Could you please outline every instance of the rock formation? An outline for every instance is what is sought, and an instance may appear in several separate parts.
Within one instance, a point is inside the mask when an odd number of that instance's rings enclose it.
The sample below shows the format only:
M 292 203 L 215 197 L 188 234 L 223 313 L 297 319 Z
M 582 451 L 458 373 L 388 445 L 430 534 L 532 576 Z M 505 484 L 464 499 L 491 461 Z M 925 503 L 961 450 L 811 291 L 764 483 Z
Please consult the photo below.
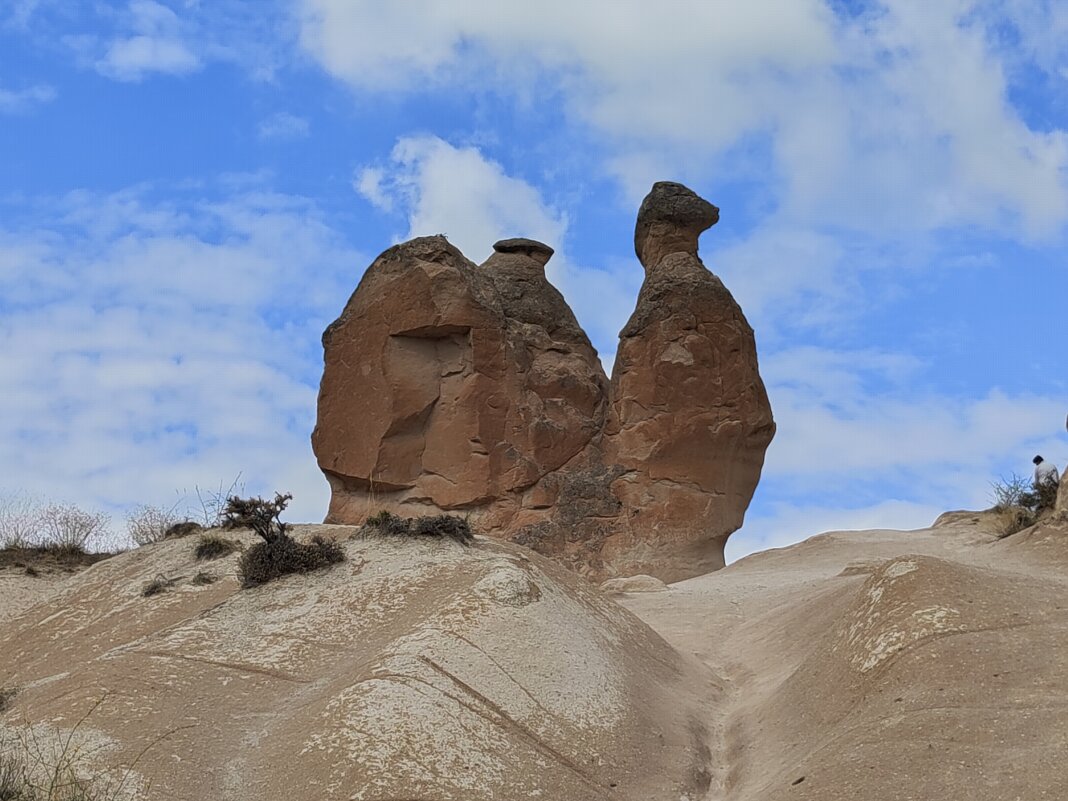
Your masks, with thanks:
M 593 347 L 560 293 L 547 281 L 544 269 L 553 249 L 529 239 L 501 240 L 486 263 L 476 267 L 442 237 L 419 238 L 390 248 L 371 264 L 339 319 L 324 332 L 325 362 L 313 448 L 333 491 L 327 522 L 356 524 L 381 508 L 402 515 L 449 511 L 470 515 L 480 530 L 551 555 L 594 580 L 643 572 L 670 582 L 723 566 L 722 545 L 740 524 L 759 477 L 766 448 L 774 432 L 770 407 L 758 373 L 753 333 L 727 289 L 697 258 L 697 237 L 718 219 L 718 210 L 680 184 L 658 183 L 640 208 L 635 246 L 647 274 L 634 314 L 624 330 L 610 387 Z

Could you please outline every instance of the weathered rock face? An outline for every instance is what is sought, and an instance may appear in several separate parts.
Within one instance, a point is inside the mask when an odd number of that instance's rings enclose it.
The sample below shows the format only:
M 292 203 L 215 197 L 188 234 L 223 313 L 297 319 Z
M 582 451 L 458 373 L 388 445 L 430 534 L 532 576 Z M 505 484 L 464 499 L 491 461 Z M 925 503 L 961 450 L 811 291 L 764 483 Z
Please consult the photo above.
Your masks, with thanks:
M 342 315 L 324 334 L 325 366 L 313 446 L 333 489 L 329 520 L 358 521 L 379 508 L 420 509 L 475 509 L 496 519 L 514 518 L 523 491 L 579 453 L 603 427 L 607 381 L 593 348 L 561 296 L 544 277 L 544 265 L 553 251 L 529 240 L 509 240 L 481 267 L 476 267 L 442 237 L 416 239 L 385 251 L 368 270 Z
M 476 267 L 442 237 L 418 238 L 385 251 L 371 266 L 340 317 L 324 334 L 325 364 L 313 447 L 333 490 L 328 522 L 357 523 L 381 509 L 409 515 L 452 510 L 471 515 L 482 532 L 516 541 L 553 556 L 594 580 L 642 572 L 671 582 L 722 567 L 725 539 L 740 526 L 775 428 L 757 365 L 753 333 L 729 292 L 697 259 L 697 237 L 718 219 L 718 209 L 679 184 L 659 183 L 641 206 L 635 236 L 636 250 L 647 274 L 634 314 L 622 333 L 611 388 L 591 344 L 561 294 L 544 277 L 552 249 L 528 239 L 503 240 L 484 264 Z
M 719 210 L 679 183 L 657 183 L 641 205 L 635 236 L 635 250 L 647 273 L 634 312 L 622 332 L 611 382 L 611 402 L 605 447 L 610 461 L 628 470 L 617 489 L 625 505 L 636 510 L 634 547 L 650 536 L 641 530 L 663 531 L 665 538 L 680 540 L 672 557 L 677 575 L 692 569 L 702 573 L 722 566 L 722 543 L 739 527 L 759 479 L 765 452 L 775 432 L 770 405 L 758 371 L 754 335 L 738 304 L 720 280 L 705 268 L 697 255 L 698 234 L 718 221 Z M 708 547 L 710 538 L 720 543 L 720 549 Z

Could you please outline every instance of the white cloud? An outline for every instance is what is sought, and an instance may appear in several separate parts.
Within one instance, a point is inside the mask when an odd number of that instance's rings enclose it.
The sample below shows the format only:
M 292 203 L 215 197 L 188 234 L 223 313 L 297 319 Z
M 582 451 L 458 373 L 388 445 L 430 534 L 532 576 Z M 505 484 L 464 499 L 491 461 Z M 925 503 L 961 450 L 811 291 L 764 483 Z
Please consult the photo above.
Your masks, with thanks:
M 503 238 L 524 236 L 542 241 L 555 248 L 560 248 L 567 226 L 567 217 L 544 202 L 537 189 L 524 181 L 507 175 L 500 165 L 485 158 L 477 148 L 458 148 L 433 135 L 401 138 L 392 150 L 389 165 L 375 165 L 359 170 L 353 185 L 365 197 L 379 208 L 402 207 L 407 217 L 408 229 L 404 239 L 443 233 L 473 261 L 480 262 L 489 256 L 494 242 Z
M 0 17 L 0 22 L 15 28 L 22 29 L 26 27 L 34 13 L 41 4 L 41 0 L 9 0 L 8 7 L 6 11 L 6 17 Z
M 6 113 L 10 114 L 27 112 L 35 107 L 51 102 L 56 96 L 56 91 L 52 87 L 45 85 L 36 85 L 22 90 L 10 90 L 0 87 L 0 113 Z
M 306 138 L 310 133 L 310 125 L 307 119 L 287 112 L 278 112 L 263 120 L 258 127 L 258 134 L 261 139 L 272 140 L 288 141 Z
M 889 234 L 976 223 L 1030 237 L 1057 234 L 1068 219 L 1068 139 L 1063 131 L 1030 129 L 1012 102 L 1004 55 L 996 46 L 998 25 L 1020 20 L 1037 0 L 938 3 L 904 0 L 872 2 L 854 17 L 836 16 L 822 0 L 694 3 L 675 0 L 655 5 L 594 0 L 579 5 L 561 0 L 504 7 L 488 15 L 480 3 L 422 0 L 402 6 L 359 0 L 303 0 L 302 43 L 332 74 L 362 89 L 421 90 L 433 85 L 490 86 L 520 97 L 546 79 L 562 89 L 572 121 L 591 127 L 612 152 L 605 155 L 632 195 L 645 190 L 650 172 L 669 168 L 682 178 L 718 175 L 731 168 L 732 149 L 753 137 L 769 137 L 776 163 L 762 164 L 752 180 L 775 180 L 782 208 L 796 223 L 832 223 Z M 1061 69 L 1063 49 L 1031 32 L 1032 51 Z M 1046 3 L 1046 18 L 1060 26 L 1064 14 Z M 646 178 L 634 180 L 635 165 Z
M 98 71 L 117 80 L 139 81 L 152 72 L 178 76 L 199 70 L 203 63 L 182 38 L 181 20 L 172 9 L 154 0 L 133 0 L 129 4 L 126 17 L 130 34 L 112 40 L 107 46 L 104 55 L 95 65 Z
M 403 238 L 443 233 L 471 259 L 478 264 L 490 255 L 493 243 L 503 238 L 526 237 L 545 242 L 557 250 L 547 267 L 547 276 L 565 296 L 605 362 L 606 371 L 610 371 L 618 334 L 632 310 L 644 273 L 636 260 L 624 263 L 608 262 L 596 267 L 576 264 L 567 254 L 568 217 L 544 200 L 536 186 L 506 173 L 501 165 L 485 157 L 476 147 L 458 148 L 434 136 L 404 137 L 397 142 L 388 162 L 358 169 L 353 184 L 355 189 L 375 206 L 386 211 L 399 211 L 405 215 L 407 230 Z
M 293 491 L 293 518 L 320 520 L 328 492 L 311 453 L 309 441 L 320 369 L 319 336 L 339 310 L 357 278 L 350 270 L 364 259 L 349 251 L 306 200 L 264 193 L 245 193 L 216 201 L 196 199 L 183 204 L 152 204 L 137 190 L 106 196 L 77 193 L 38 208 L 34 217 L 0 232 L 0 279 L 7 288 L 0 303 L 0 371 L 5 377 L 5 392 L 0 395 L 0 461 L 10 466 L 9 480 L 36 494 L 115 510 L 141 503 L 170 505 L 180 490 L 214 486 L 241 474 L 250 492 Z

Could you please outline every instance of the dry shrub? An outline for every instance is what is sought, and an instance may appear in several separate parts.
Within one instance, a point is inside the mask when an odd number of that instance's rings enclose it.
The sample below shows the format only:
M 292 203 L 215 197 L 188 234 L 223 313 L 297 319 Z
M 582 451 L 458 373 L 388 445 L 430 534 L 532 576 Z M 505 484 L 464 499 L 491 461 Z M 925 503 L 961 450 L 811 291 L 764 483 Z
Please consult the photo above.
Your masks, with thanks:
M 71 504 L 52 503 L 43 508 L 41 522 L 45 545 L 52 549 L 74 553 L 84 553 L 91 538 L 104 534 L 111 519 L 106 514 L 90 512 Z
M 148 751 L 184 726 L 169 730 L 146 745 L 128 765 L 102 769 L 96 761 L 98 748 L 90 747 L 79 731 L 106 698 L 102 697 L 83 715 L 69 732 L 48 734 L 39 731 L 33 726 L 0 730 L 0 801 L 127 801 L 144 796 L 136 791 L 133 771 Z
M 448 538 L 462 545 L 469 545 L 474 541 L 474 535 L 467 520 L 453 515 L 442 515 L 413 518 L 403 518 L 385 511 L 381 511 L 366 521 L 367 525 L 388 536 L 411 537 Z
M 141 593 L 143 597 L 149 597 L 163 593 L 175 584 L 178 580 L 169 578 L 161 574 L 159 574 L 152 580 L 144 585 Z
M 289 493 L 284 494 L 276 493 L 274 500 L 269 501 L 260 497 L 242 498 L 231 496 L 228 500 L 222 516 L 222 527 L 228 529 L 249 528 L 268 543 L 287 538 L 287 525 L 280 520 L 280 516 L 293 496 Z
M 243 553 L 239 563 L 239 574 L 244 588 L 257 586 L 286 575 L 316 571 L 344 561 L 345 557 L 343 549 L 335 542 L 316 536 L 307 544 L 299 542 L 284 534 L 279 539 L 257 543 Z
M 204 531 L 204 527 L 196 522 L 187 520 L 175 523 L 166 530 L 164 536 L 165 539 L 174 538 L 181 538 L 193 535 Z
M 1057 483 L 1047 482 L 1036 486 L 1026 479 L 1014 473 L 1008 478 L 992 483 L 992 493 L 995 504 L 993 509 L 997 514 L 998 537 L 1005 538 L 1036 524 L 1045 510 L 1054 508 L 1056 502 L 1058 487 Z
M 238 544 L 232 540 L 213 534 L 203 534 L 198 542 L 195 551 L 195 557 L 198 561 L 213 560 L 227 555 L 238 549 Z
M 205 571 L 199 571 L 193 578 L 191 583 L 196 586 L 202 586 L 209 585 L 217 581 L 217 577 Z
M 139 546 L 145 545 L 161 541 L 166 538 L 170 529 L 180 521 L 180 517 L 176 512 L 174 507 L 166 510 L 156 506 L 142 505 L 129 514 L 126 519 L 127 531 L 132 540 Z
M 23 493 L 0 495 L 0 548 L 28 548 L 38 542 L 42 525 L 42 507 L 38 500 L 31 496 Z

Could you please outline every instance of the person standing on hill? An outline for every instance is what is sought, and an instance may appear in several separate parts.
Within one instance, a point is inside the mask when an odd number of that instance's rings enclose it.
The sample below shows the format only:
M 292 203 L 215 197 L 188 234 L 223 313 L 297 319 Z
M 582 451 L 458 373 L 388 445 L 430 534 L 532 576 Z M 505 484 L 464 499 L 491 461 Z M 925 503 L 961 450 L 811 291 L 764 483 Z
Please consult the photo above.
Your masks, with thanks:
M 1035 466 L 1033 484 L 1036 490 L 1047 484 L 1057 484 L 1060 480 L 1059 472 L 1055 465 L 1050 462 L 1045 460 L 1041 455 L 1036 455 L 1033 460 Z

